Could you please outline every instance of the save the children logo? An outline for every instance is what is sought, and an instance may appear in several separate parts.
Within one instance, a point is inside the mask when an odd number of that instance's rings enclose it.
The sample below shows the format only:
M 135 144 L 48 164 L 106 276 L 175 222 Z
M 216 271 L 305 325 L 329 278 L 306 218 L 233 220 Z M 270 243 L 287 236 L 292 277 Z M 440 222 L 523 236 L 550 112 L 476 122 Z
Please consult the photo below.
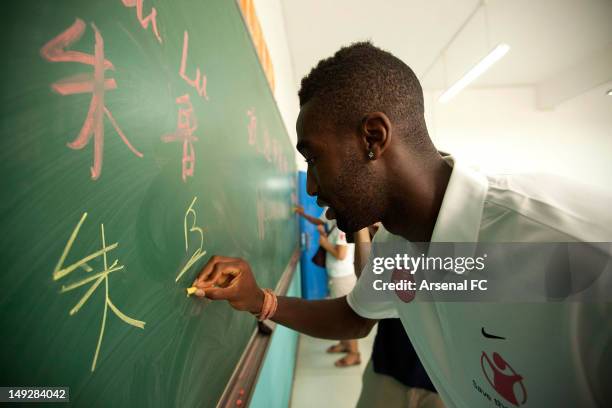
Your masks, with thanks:
M 525 404 L 527 400 L 527 392 L 523 381 L 524 377 L 516 372 L 512 366 L 497 352 L 492 352 L 492 358 L 483 351 L 481 357 L 481 366 L 484 376 L 496 392 L 507 401 L 517 407 Z

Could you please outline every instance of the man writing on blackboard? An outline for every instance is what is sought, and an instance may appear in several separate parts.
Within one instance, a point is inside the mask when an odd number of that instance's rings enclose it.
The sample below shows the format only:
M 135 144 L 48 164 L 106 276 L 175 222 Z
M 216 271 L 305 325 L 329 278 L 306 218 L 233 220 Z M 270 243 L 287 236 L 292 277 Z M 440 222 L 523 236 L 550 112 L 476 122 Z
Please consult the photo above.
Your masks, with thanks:
M 607 207 L 611 198 L 576 185 L 532 175 L 510 176 L 489 176 L 472 170 L 451 156 L 442 158 L 429 137 L 425 123 L 422 88 L 412 70 L 396 57 L 367 43 L 356 43 L 321 61 L 302 81 L 299 95 L 301 108 L 297 123 L 298 149 L 308 163 L 307 193 L 317 196 L 320 205 L 328 205 L 327 218 L 335 218 L 340 229 L 350 234 L 378 221 L 383 225 L 373 242 L 428 242 L 582 242 L 586 243 L 612 241 L 612 214 Z M 385 291 L 378 299 L 369 296 L 375 276 L 371 257 L 353 291 L 348 296 L 329 300 L 312 301 L 279 296 L 258 287 L 247 260 L 215 256 L 209 260 L 194 283 L 199 289 L 197 295 L 229 302 L 234 307 L 316 337 L 336 339 L 365 337 L 379 318 L 399 317 L 439 394 L 448 407 L 535 406 L 612 406 L 611 376 L 612 358 L 611 302 L 586 303 L 490 303 L 462 302 L 448 303 L 411 301 L 415 298 Z M 543 266 L 537 250 L 513 259 L 516 272 L 538 272 Z

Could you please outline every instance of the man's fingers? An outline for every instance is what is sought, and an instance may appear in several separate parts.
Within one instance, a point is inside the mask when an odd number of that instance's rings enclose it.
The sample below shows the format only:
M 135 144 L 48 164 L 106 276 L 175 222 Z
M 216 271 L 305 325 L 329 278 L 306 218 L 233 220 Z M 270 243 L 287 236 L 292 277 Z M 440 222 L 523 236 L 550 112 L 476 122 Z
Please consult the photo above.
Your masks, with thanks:
M 240 262 L 233 261 L 235 262 L 230 262 L 218 263 L 214 266 L 212 271 L 206 280 L 206 282 L 209 282 L 217 286 L 226 286 L 225 284 L 226 282 L 239 274 L 241 265 Z
M 236 281 L 235 277 L 239 276 L 241 271 L 240 268 L 241 265 L 238 263 L 235 264 L 235 267 L 233 267 L 228 263 L 223 265 L 225 266 L 219 270 L 219 275 L 216 276 L 216 284 L 222 287 L 226 287 L 232 284 Z
M 235 262 L 234 265 L 226 264 L 227 266 L 222 269 L 221 272 L 223 275 L 235 277 L 239 275 L 241 271 L 241 263 L 239 262 Z
M 215 288 L 210 288 L 205 291 L 205 297 L 206 297 L 212 300 L 229 300 L 233 297 L 235 293 L 235 289 L 233 287 L 225 288 L 217 287 L 213 287 Z
M 226 287 L 232 284 L 236 277 L 240 275 L 242 265 L 242 261 L 234 261 L 222 262 L 218 262 L 208 268 L 205 280 L 202 276 L 196 280 L 193 285 L 194 286 L 207 292 L 210 288 L 219 287 Z
M 194 280 L 193 286 L 203 286 L 205 281 L 209 280 L 209 276 L 211 275 L 214 270 L 215 266 L 220 263 L 227 262 L 235 262 L 238 260 L 235 258 L 225 257 L 216 255 L 211 257 L 204 267 L 203 267 L 195 281 Z
M 247 282 L 250 277 L 249 273 L 250 269 L 247 263 L 241 259 L 217 256 L 213 256 L 206 264 L 193 284 L 197 289 L 195 293 L 197 297 L 205 297 L 212 300 L 227 300 L 231 303 L 233 307 L 242 307 L 242 304 L 237 305 L 233 303 L 240 297 L 240 291 L 242 287 L 242 280 L 246 275 Z
M 216 261 L 214 255 L 204 266 L 199 273 L 193 284 L 193 286 L 199 286 L 203 284 L 203 283 L 211 272 L 213 268 L 218 261 L 217 260 Z

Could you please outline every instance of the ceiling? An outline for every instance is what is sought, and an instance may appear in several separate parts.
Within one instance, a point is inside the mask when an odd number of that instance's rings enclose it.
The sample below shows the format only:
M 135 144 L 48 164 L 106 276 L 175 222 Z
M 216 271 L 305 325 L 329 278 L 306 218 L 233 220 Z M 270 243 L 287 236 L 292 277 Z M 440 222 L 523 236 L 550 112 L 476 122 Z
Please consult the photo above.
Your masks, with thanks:
M 320 59 L 330 56 L 340 47 L 355 41 L 369 39 L 376 45 L 390 51 L 412 67 L 423 83 L 425 89 L 443 89 L 457 79 L 501 41 L 511 45 L 509 53 L 471 86 L 488 87 L 551 84 L 551 80 L 567 73 L 582 77 L 588 76 L 590 61 L 606 59 L 605 74 L 612 78 L 612 68 L 608 69 L 612 55 L 612 0 L 490 0 L 474 14 L 472 18 L 447 49 L 445 58 L 437 58 L 456 32 L 480 4 L 481 0 L 307 0 L 283 0 L 282 4 L 296 85 Z M 437 61 L 425 76 L 427 68 Z

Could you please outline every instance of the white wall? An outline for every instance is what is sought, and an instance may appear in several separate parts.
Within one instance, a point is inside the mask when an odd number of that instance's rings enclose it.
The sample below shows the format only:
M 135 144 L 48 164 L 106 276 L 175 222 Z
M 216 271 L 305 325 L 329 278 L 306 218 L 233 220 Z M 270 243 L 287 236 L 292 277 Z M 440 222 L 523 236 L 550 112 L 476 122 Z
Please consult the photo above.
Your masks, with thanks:
M 275 97 L 284 122 L 293 145 L 295 145 L 297 139 L 295 124 L 299 111 L 299 102 L 295 82 L 293 66 L 287 40 L 284 17 L 281 0 L 254 0 L 255 9 L 269 50 L 274 69 L 275 79 Z M 296 163 L 300 166 L 304 165 L 300 155 L 296 155 Z
M 547 172 L 582 181 L 612 191 L 612 97 L 605 95 L 605 91 L 612 88 L 611 82 L 574 98 L 549 111 L 537 110 L 534 87 L 466 89 L 448 104 L 437 103 L 438 92 L 425 92 L 426 116 L 430 134 L 439 149 L 447 151 L 473 165 L 492 172 Z M 271 56 L 275 72 L 276 84 L 275 97 L 292 142 L 296 142 L 295 123 L 299 110 L 299 104 L 293 63 L 288 44 L 282 0 L 254 0 L 256 10 Z M 296 154 L 297 168 L 306 169 L 303 160 Z
M 549 111 L 537 110 L 534 91 L 532 87 L 475 89 L 466 89 L 446 105 L 437 102 L 438 92 L 426 92 L 425 99 L 427 121 L 430 135 L 440 150 L 444 150 L 486 171 L 499 172 L 543 172 L 557 174 L 601 187 L 612 193 L 612 97 L 605 94 L 612 86 L 611 82 L 576 97 Z

